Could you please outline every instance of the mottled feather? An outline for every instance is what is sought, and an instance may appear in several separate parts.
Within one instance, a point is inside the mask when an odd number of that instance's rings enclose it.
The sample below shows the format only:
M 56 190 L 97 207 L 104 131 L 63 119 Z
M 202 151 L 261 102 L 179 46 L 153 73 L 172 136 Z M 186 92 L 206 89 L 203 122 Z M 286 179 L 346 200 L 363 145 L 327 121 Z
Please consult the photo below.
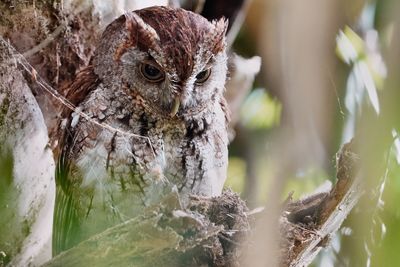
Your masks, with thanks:
M 219 195 L 226 177 L 228 146 L 227 127 L 229 115 L 223 96 L 226 73 L 225 33 L 227 24 L 225 20 L 210 22 L 198 15 L 184 10 L 161 7 L 152 7 L 128 13 L 118 18 L 106 28 L 90 63 L 65 90 L 64 95 L 78 110 L 64 109 L 62 114 L 66 120 L 58 127 L 63 136 L 56 153 L 59 158 L 56 175 L 57 193 L 54 220 L 53 249 L 56 254 L 95 234 L 135 216 L 147 205 L 157 203 L 164 189 L 176 185 L 184 201 L 191 193 L 210 197 Z M 150 74 L 162 74 L 156 82 L 146 78 L 143 65 L 151 69 Z

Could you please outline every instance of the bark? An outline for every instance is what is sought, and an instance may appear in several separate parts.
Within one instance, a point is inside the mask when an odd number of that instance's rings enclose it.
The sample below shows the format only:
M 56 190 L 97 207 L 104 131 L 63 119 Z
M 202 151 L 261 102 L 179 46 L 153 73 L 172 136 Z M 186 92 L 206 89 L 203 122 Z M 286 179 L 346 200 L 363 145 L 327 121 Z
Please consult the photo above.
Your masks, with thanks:
M 49 144 L 48 129 L 51 130 L 59 121 L 56 110 L 59 96 L 57 89 L 74 77 L 76 71 L 88 63 L 98 33 L 99 21 L 92 8 L 81 6 L 71 6 L 69 1 L 0 1 L 0 161 L 0 265 L 23 266 L 38 266 L 51 259 L 51 238 L 55 190 L 54 173 L 54 160 Z
M 282 240 L 281 247 L 281 260 L 282 266 L 308 266 L 316 256 L 321 248 L 328 246 L 330 238 L 340 227 L 343 222 L 349 214 L 361 195 L 361 184 L 362 174 L 359 167 L 359 156 L 354 151 L 354 143 L 353 141 L 344 145 L 337 156 L 337 181 L 335 185 L 329 192 L 316 194 L 305 199 L 294 202 L 289 201 L 286 210 L 279 220 Z
M 0 227 L 0 266 L 9 262 L 14 266 L 25 266 L 29 264 L 38 265 L 49 259 L 51 255 L 51 230 L 55 187 L 54 178 L 54 162 L 51 151 L 48 146 L 48 135 L 41 111 L 23 76 L 17 67 L 17 59 L 6 43 L 0 39 Z

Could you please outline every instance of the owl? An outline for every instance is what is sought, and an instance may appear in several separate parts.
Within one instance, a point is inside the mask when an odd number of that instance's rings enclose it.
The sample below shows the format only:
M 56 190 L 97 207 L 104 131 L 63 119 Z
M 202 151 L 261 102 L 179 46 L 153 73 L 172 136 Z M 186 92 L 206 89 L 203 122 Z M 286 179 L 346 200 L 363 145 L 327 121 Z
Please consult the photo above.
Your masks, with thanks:
M 53 231 L 53 254 L 58 254 L 91 236 L 137 215 L 143 207 L 156 203 L 162 194 L 164 188 L 173 186 L 183 199 L 192 194 L 210 197 L 220 195 L 226 176 L 228 157 L 228 143 L 227 128 L 229 115 L 223 94 L 227 73 L 227 60 L 225 38 L 227 24 L 224 19 L 210 22 L 201 16 L 185 10 L 165 7 L 152 7 L 124 14 L 106 27 L 88 67 L 82 70 L 64 92 L 69 103 L 77 107 L 72 111 L 66 108 L 63 112 L 64 119 L 58 130 L 62 133 L 57 154 L 58 162 L 56 170 L 56 200 Z

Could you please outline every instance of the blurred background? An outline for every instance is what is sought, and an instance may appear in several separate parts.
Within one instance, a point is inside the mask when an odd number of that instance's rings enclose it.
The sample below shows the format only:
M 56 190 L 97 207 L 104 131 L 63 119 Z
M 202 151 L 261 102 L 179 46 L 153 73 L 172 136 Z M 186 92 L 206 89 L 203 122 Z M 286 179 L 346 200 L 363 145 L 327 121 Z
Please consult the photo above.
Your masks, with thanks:
M 400 198 L 400 142 L 398 138 L 400 106 L 396 102 L 400 100 L 399 81 L 399 33 L 400 3 L 395 0 L 357 0 L 353 1 L 307 0 L 302 1 L 276 0 L 253 0 L 249 7 L 246 19 L 233 45 L 234 51 L 243 56 L 261 55 L 262 66 L 250 92 L 240 107 L 239 118 L 235 128 L 235 138 L 230 147 L 230 162 L 227 186 L 240 193 L 251 207 L 263 206 L 271 202 L 280 203 L 293 191 L 295 199 L 320 190 L 328 190 L 330 183 L 335 183 L 335 155 L 342 145 L 355 137 L 358 142 L 363 164 L 363 195 L 342 228 L 332 239 L 332 245 L 322 251 L 312 266 L 395 266 L 400 263 L 400 211 Z

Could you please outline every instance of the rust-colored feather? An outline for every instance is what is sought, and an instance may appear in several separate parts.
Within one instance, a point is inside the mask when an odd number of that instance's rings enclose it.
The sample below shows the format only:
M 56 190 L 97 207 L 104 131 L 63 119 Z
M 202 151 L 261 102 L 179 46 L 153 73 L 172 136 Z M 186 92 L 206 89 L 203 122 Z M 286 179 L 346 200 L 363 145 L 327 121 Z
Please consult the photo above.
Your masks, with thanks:
M 209 52 L 216 54 L 222 51 L 225 47 L 225 34 L 227 25 L 224 19 L 211 23 L 201 16 L 197 14 L 180 9 L 176 9 L 164 7 L 153 7 L 135 11 L 148 25 L 157 30 L 160 42 L 163 44 L 162 50 L 170 57 L 177 69 L 177 73 L 181 80 L 187 79 L 193 71 L 194 63 L 194 56 L 199 49 L 198 44 L 204 44 L 204 52 Z M 149 43 L 139 44 L 139 49 L 146 51 L 150 48 L 155 50 L 155 47 L 148 47 Z
M 66 98 L 72 105 L 76 106 L 87 97 L 89 93 L 97 87 L 100 82 L 99 78 L 97 76 L 94 72 L 93 66 L 89 65 L 78 73 L 76 77 L 72 83 L 65 87 L 62 91 L 63 94 Z M 68 107 L 64 107 L 62 114 L 63 114 L 63 119 L 67 117 L 71 114 L 72 110 Z
M 60 91 L 67 101 L 75 107 L 79 105 L 90 93 L 93 90 L 99 85 L 100 81 L 96 74 L 94 73 L 93 66 L 90 65 L 80 71 L 72 82 L 62 87 Z M 65 134 L 61 126 L 63 120 L 69 118 L 73 110 L 69 107 L 62 105 L 60 109 L 61 118 L 57 128 L 50 132 L 49 136 L 53 145 L 54 143 L 53 152 L 56 159 L 60 154 Z

